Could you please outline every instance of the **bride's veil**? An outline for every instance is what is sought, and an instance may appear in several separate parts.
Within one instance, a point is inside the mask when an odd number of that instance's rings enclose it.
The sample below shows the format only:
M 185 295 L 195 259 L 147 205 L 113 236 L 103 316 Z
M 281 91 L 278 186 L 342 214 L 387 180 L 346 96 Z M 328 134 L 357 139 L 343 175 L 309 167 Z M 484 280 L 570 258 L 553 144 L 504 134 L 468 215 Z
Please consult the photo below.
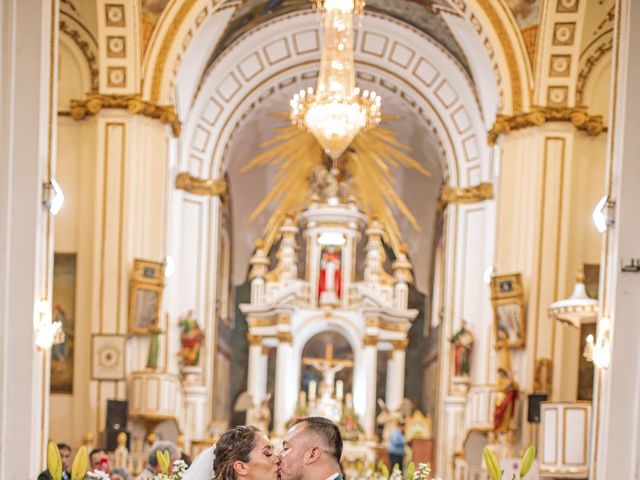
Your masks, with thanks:
M 195 458 L 190 466 L 183 476 L 183 480 L 213 480 L 213 463 L 215 455 L 215 445 L 204 450 Z

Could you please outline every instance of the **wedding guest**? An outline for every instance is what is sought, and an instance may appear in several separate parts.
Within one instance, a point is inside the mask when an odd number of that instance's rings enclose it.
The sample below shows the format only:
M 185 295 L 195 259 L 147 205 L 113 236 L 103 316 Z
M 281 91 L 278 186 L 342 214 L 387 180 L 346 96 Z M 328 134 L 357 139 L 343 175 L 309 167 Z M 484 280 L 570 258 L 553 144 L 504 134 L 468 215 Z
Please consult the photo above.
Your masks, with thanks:
M 174 443 L 167 441 L 156 441 L 151 447 L 148 457 L 148 462 L 144 470 L 137 478 L 137 480 L 152 479 L 159 473 L 161 472 L 157 457 L 157 452 L 161 452 L 168 451 L 170 458 L 170 468 L 176 460 L 180 459 L 181 453 L 180 451 Z
M 89 471 L 100 471 L 106 473 L 110 473 L 110 464 L 107 451 L 101 448 L 97 448 L 92 450 L 89 454 Z

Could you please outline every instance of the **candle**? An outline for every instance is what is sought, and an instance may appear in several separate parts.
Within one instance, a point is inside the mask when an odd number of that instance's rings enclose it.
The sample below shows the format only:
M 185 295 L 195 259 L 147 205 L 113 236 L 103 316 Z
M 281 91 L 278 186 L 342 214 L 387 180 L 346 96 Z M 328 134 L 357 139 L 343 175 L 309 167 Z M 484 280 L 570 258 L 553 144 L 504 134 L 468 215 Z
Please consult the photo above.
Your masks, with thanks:
M 336 399 L 340 401 L 342 401 L 344 393 L 344 384 L 342 380 L 338 380 L 336 383 Z
M 316 401 L 317 384 L 315 380 L 313 380 L 309 382 L 309 401 Z

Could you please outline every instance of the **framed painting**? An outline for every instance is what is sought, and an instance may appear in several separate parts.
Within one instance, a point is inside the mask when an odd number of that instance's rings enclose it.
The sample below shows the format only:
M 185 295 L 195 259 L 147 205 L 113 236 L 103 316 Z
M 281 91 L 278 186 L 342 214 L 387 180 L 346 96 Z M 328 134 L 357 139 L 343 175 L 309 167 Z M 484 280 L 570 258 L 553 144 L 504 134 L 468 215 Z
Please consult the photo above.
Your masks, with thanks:
M 64 334 L 64 338 L 62 342 L 53 345 L 51 351 L 51 376 L 50 389 L 51 393 L 73 394 L 73 388 L 75 330 L 75 308 L 76 274 L 77 255 L 73 253 L 54 253 L 53 285 L 52 300 L 53 309 L 52 316 L 54 321 L 60 321 Z
M 134 265 L 130 286 L 129 312 L 128 331 L 132 334 L 149 334 L 151 329 L 158 327 L 162 305 L 162 297 L 164 285 L 163 268 L 162 263 L 136 259 Z
M 508 348 L 519 348 L 524 347 L 525 343 L 525 311 L 523 302 L 514 297 L 513 299 L 503 299 L 494 301 L 494 319 L 495 345 L 498 350 L 505 346 Z
M 494 276 L 491 281 L 491 298 L 493 306 L 494 318 L 495 347 L 498 349 L 505 347 L 510 348 L 521 348 L 525 346 L 526 324 L 525 318 L 526 314 L 525 310 L 523 289 L 521 276 L 518 272 L 513 274 L 499 275 Z

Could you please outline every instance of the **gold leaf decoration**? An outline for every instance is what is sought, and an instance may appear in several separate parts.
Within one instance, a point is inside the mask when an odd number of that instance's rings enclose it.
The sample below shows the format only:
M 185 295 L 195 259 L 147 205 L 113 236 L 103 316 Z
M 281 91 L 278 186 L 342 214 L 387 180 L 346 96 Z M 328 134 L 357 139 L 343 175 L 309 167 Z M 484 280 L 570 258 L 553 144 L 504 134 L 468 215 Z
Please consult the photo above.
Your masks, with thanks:
M 408 155 L 409 147 L 398 141 L 396 132 L 387 128 L 380 127 L 359 133 L 338 163 L 338 169 L 351 178 L 360 208 L 370 217 L 380 221 L 387 235 L 386 239 L 397 256 L 401 249 L 400 231 L 394 215 L 395 208 L 407 219 L 416 230 L 420 229 L 415 217 L 395 190 L 395 181 L 390 168 L 400 166 L 418 171 L 425 176 L 432 176 L 420 163 Z M 294 217 L 311 202 L 309 178 L 316 167 L 324 164 L 325 156 L 321 147 L 314 137 L 292 125 L 275 128 L 275 137 L 259 145 L 267 150 L 251 160 L 242 168 L 241 172 L 270 164 L 278 167 L 274 186 L 252 213 L 249 219 L 250 224 L 270 206 L 275 206 L 264 230 L 264 248 L 267 252 L 278 238 L 280 227 L 287 216 Z

